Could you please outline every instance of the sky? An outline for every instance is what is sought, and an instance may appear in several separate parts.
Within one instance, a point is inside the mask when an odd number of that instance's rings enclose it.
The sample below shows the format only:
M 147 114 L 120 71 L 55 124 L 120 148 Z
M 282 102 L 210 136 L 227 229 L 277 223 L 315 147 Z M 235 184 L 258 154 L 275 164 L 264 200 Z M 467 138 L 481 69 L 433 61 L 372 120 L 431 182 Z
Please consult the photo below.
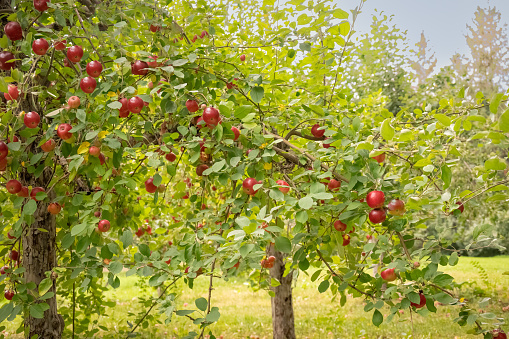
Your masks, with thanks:
M 461 54 L 469 55 L 469 50 L 464 37 L 467 32 L 466 24 L 471 24 L 477 6 L 486 7 L 490 6 L 495 7 L 501 12 L 501 22 L 509 25 L 509 0 L 405 0 L 366 0 L 361 13 L 356 22 L 355 29 L 359 34 L 369 32 L 374 8 L 388 15 L 394 15 L 393 23 L 402 30 L 407 30 L 410 49 L 420 40 L 420 35 L 423 30 L 428 41 L 428 48 L 435 52 L 438 62 L 437 67 L 449 66 L 451 56 L 457 52 Z M 360 0 L 335 0 L 339 7 L 345 10 L 353 9 L 359 4 Z

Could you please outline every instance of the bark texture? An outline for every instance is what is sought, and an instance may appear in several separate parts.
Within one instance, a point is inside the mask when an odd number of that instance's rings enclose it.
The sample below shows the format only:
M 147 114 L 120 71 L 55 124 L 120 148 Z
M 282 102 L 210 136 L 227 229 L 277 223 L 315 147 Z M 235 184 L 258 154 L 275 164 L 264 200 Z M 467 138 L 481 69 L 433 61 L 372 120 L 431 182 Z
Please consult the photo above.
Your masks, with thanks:
M 293 275 L 291 271 L 287 276 L 283 276 L 285 270 L 283 253 L 276 250 L 271 246 L 268 252 L 268 256 L 273 255 L 276 259 L 273 266 L 270 270 L 271 277 L 276 279 L 282 284 L 278 286 L 270 288 L 274 291 L 275 295 L 271 300 L 273 327 L 273 339 L 295 339 L 294 317 L 292 295 L 292 285 Z

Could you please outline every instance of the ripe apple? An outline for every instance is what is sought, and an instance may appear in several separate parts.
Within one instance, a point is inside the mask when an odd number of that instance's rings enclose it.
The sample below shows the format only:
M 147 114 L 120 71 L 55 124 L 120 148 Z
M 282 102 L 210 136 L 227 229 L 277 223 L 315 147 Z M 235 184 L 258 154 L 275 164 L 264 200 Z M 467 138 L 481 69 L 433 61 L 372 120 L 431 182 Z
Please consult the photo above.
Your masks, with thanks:
M 212 128 L 216 126 L 220 123 L 220 116 L 219 112 L 216 108 L 212 107 L 208 107 L 204 109 L 204 111 L 202 117 L 205 122 L 209 128 Z
M 49 204 L 47 209 L 49 213 L 54 215 L 58 214 L 61 210 L 61 205 L 57 203 L 52 203 L 50 204 Z
M 80 81 L 80 87 L 83 92 L 88 93 L 92 93 L 95 89 L 97 85 L 97 84 L 96 80 L 92 77 L 89 76 L 84 78 Z
M 203 176 L 203 172 L 209 168 L 209 166 L 205 164 L 201 164 L 197 166 L 196 170 L 196 174 L 199 176 Z
M 153 183 L 153 178 L 150 178 L 145 181 L 145 188 L 147 192 L 151 193 L 155 193 L 157 189 L 157 185 L 156 187 Z
M 386 281 L 393 281 L 397 279 L 397 278 L 394 267 L 393 268 L 387 269 L 381 272 L 381 277 Z
M 47 3 L 51 1 L 49 0 L 33 0 L 33 4 L 35 9 L 40 12 L 43 12 L 47 10 L 48 8 L 48 7 Z
M 344 233 L 343 238 L 342 246 L 346 246 L 350 244 L 350 240 L 351 240 L 350 236 L 346 234 L 345 235 Z
M 32 46 L 33 52 L 38 55 L 45 55 L 50 46 L 48 42 L 48 41 L 43 38 L 42 38 L 34 40 Z
M 185 104 L 189 112 L 193 113 L 197 111 L 198 111 L 199 107 L 198 103 L 194 100 L 187 100 Z
M 45 142 L 45 143 L 41 145 L 41 149 L 45 152 L 51 152 L 56 146 L 56 142 L 52 139 L 50 139 Z
M 244 62 L 246 58 L 245 54 L 242 54 L 240 57 L 240 61 Z
M 140 97 L 136 96 L 128 100 L 128 108 L 130 112 L 136 114 L 140 113 L 144 106 L 144 102 Z
M 347 226 L 346 224 L 339 220 L 336 220 L 333 225 L 334 227 L 337 231 L 341 231 L 341 232 L 346 230 Z
M 77 96 L 71 96 L 68 100 L 68 106 L 70 109 L 77 108 L 79 107 L 81 102 L 80 103 L 80 98 Z
M 15 250 L 11 250 L 9 254 L 9 258 L 14 261 L 17 261 L 19 257 L 19 252 Z
M 161 26 L 156 25 L 152 24 L 150 26 L 150 31 L 155 33 L 156 32 L 160 31 L 161 30 Z
M 311 129 L 311 133 L 314 137 L 319 138 L 323 137 L 324 133 L 325 133 L 325 129 L 319 129 L 321 126 L 318 124 L 314 124 Z
M 102 63 L 96 60 L 95 60 L 90 62 L 89 62 L 86 67 L 86 71 L 88 75 L 95 78 L 99 77 L 103 69 Z
M 82 46 L 71 46 L 67 51 L 67 57 L 71 62 L 76 63 L 80 61 L 82 59 L 83 55 L 83 49 L 80 47 Z
M 12 179 L 13 180 L 9 180 L 6 184 L 6 188 L 8 192 L 12 194 L 16 194 L 20 192 L 22 188 L 22 186 L 20 182 L 18 180 Z
M 71 124 L 65 123 L 64 124 L 60 124 L 57 129 L 57 135 L 63 140 L 67 140 L 71 138 L 73 136 L 71 132 L 69 132 L 72 128 Z
M 38 113 L 34 112 L 29 112 L 25 114 L 24 119 L 24 123 L 26 127 L 31 128 L 36 128 L 38 125 L 40 121 L 40 117 Z
M 5 70 L 7 71 L 16 67 L 16 64 L 14 60 L 15 59 L 14 55 L 10 52 L 6 51 L 2 51 L 1 53 L 0 51 L 0 69 Z
M 105 164 L 106 160 L 105 155 L 102 153 L 100 153 L 98 157 L 99 157 L 100 164 L 103 165 Z M 114 188 L 113 187 L 112 192 L 116 192 L 116 189 Z
M 376 156 L 375 156 L 371 158 L 375 160 L 379 163 L 383 163 L 385 159 L 385 153 L 381 153 L 383 154 L 380 154 Z
M 13 290 L 6 290 L 4 293 L 4 295 L 5 299 L 9 300 L 13 300 L 12 299 L 14 295 L 15 294 Z
M 388 205 L 388 209 L 390 214 L 395 215 L 401 216 L 402 215 L 405 213 L 405 205 L 403 201 L 399 199 L 393 199 Z
M 233 126 L 232 125 L 231 130 L 234 134 L 234 141 L 237 141 L 240 136 L 240 131 L 237 127 Z
M 283 194 L 287 194 L 290 190 L 290 186 L 286 181 L 282 180 L 278 180 L 277 179 L 276 184 L 280 186 L 285 186 L 283 187 L 278 187 L 278 188 Z
M 0 160 L 6 158 L 9 152 L 7 144 L 3 141 L 0 141 Z
M 13 142 L 19 142 L 19 138 L 15 135 L 13 137 Z M 7 143 L 10 143 L 11 142 L 9 136 L 7 139 Z
M 9 268 L 8 266 L 4 266 L 0 268 L 0 274 L 3 275 L 5 274 L 7 269 L 9 269 Z
M 95 217 L 99 218 L 101 216 L 101 212 L 99 211 L 95 211 L 94 214 Z
M 382 222 L 386 220 L 386 214 L 384 209 L 373 209 L 369 214 L 369 220 L 374 224 L 382 223 Z
M 332 143 L 328 143 L 327 140 L 331 139 L 330 138 L 326 138 L 328 139 L 325 139 L 324 143 L 323 141 L 322 144 L 323 148 L 327 148 L 327 149 L 331 147 L 336 148 L 330 144 Z
M 371 235 L 366 235 L 366 239 L 369 240 L 373 238 L 373 236 Z
M 37 193 L 41 192 L 45 192 L 44 188 L 40 187 L 35 187 L 31 190 L 30 195 L 30 196 L 32 199 L 37 201 L 36 194 L 37 196 Z
M 464 206 L 462 202 L 461 201 L 457 201 L 456 204 L 460 206 L 457 208 L 462 214 L 464 211 Z
M 334 191 L 338 191 L 341 186 L 341 182 L 335 179 L 331 179 L 328 184 L 327 187 L 328 185 L 329 190 Z
M 492 331 L 492 333 L 493 339 L 507 339 L 507 335 L 506 334 L 503 330 L 499 329 L 496 329 Z
M 258 184 L 262 182 L 261 181 L 259 182 L 254 178 L 248 178 L 243 181 L 243 190 L 246 194 L 250 195 L 254 195 L 256 194 L 258 190 L 254 190 L 253 187 L 253 186 Z
M 100 153 L 100 148 L 96 146 L 91 146 L 89 149 L 89 154 L 92 156 L 97 157 L 99 156 L 101 152 Z
M 146 75 L 148 72 L 148 65 L 146 62 L 139 60 L 138 60 L 132 64 L 131 69 L 131 73 L 134 75 Z
M 17 86 L 10 84 L 8 86 L 8 92 L 3 94 L 5 95 L 4 96 L 7 101 L 16 100 L 17 100 L 19 96 L 19 92 Z
M 144 232 L 145 233 L 144 229 L 140 227 L 141 228 L 138 228 L 137 232 L 134 233 L 139 237 L 143 236 Z
M 419 293 L 420 299 L 420 300 L 419 304 L 418 304 L 411 302 L 411 306 L 413 306 L 418 309 L 424 307 L 426 304 L 426 298 L 422 292 Z
M 110 222 L 108 220 L 104 219 L 102 220 L 100 220 L 98 224 L 98 230 L 101 232 L 105 232 L 109 231 L 110 227 Z
M 200 129 L 205 126 L 205 124 L 204 120 L 202 116 L 200 116 L 196 121 L 196 126 Z
M 151 61 L 147 62 L 148 67 L 152 68 L 156 68 L 157 67 L 161 65 L 159 64 L 162 64 L 157 61 L 158 60 L 158 56 L 154 55 L 149 57 L 151 59 L 155 61 Z
M 129 116 L 128 99 L 126 98 L 122 98 L 118 101 L 122 104 L 122 106 L 119 110 L 119 117 L 127 117 Z
M 378 208 L 383 207 L 385 201 L 385 197 L 383 192 L 381 191 L 373 191 L 369 192 L 366 198 L 366 201 L 369 207 L 374 208 Z
M 25 197 L 23 198 L 29 197 L 29 191 L 27 186 L 23 186 L 21 190 L 17 195 L 19 196 L 17 197 Z
M 417 262 L 417 261 L 413 263 L 413 267 L 416 268 L 420 267 L 420 262 Z
M 60 51 L 64 50 L 66 47 L 66 40 L 64 39 L 65 40 L 58 41 L 54 43 L 54 46 L 55 50 Z
M 4 27 L 4 31 L 7 36 L 11 41 L 15 41 L 23 39 L 23 31 L 20 24 L 16 21 L 12 21 L 7 23 Z
M 174 162 L 176 159 L 176 155 L 172 152 L 168 153 L 167 153 L 165 157 L 166 159 L 167 160 L 171 162 Z

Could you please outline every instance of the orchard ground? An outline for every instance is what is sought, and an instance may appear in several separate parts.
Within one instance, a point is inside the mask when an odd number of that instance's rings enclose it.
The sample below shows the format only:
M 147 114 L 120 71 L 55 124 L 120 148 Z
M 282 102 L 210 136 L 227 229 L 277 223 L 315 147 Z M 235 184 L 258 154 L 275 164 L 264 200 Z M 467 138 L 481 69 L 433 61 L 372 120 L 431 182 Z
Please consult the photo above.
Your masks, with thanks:
M 364 313 L 362 301 L 349 298 L 345 307 L 340 307 L 339 300 L 331 301 L 330 291 L 320 294 L 317 289 L 320 280 L 311 283 L 310 277 L 302 273 L 297 281 L 294 296 L 296 334 L 298 338 L 388 338 L 408 338 L 412 332 L 409 312 L 405 311 L 400 318 L 396 318 L 390 323 L 384 323 L 378 328 L 371 324 L 371 313 Z M 213 303 L 220 309 L 221 319 L 212 328 L 215 336 L 223 335 L 223 339 L 236 338 L 264 338 L 268 339 L 272 337 L 270 296 L 264 291 L 253 292 L 240 277 L 228 282 L 218 279 L 214 281 Z M 509 255 L 490 258 L 480 258 L 462 257 L 456 267 L 442 267 L 443 271 L 452 275 L 458 281 L 466 282 L 465 290 L 472 293 L 476 287 L 493 293 L 497 300 L 496 312 L 500 314 L 502 307 L 509 306 L 509 276 L 501 274 L 509 269 Z M 465 334 L 465 329 L 456 324 L 451 324 L 450 317 L 454 317 L 454 307 L 439 306 L 437 313 L 424 317 L 413 314 L 415 338 L 481 338 L 477 336 Z M 127 316 L 128 311 L 135 311 L 136 299 L 144 292 L 140 289 L 139 280 L 136 276 L 122 277 L 120 288 L 107 292 L 106 297 L 117 302 L 117 306 L 109 310 L 110 316 L 101 320 L 100 324 L 107 324 L 108 329 L 126 325 L 126 320 L 135 323 L 136 319 Z M 174 316 L 172 323 L 168 325 L 161 324 L 144 329 L 140 329 L 138 338 L 179 338 L 185 336 L 192 328 L 188 318 Z M 195 309 L 194 300 L 207 294 L 208 280 L 204 277 L 197 277 L 193 290 L 177 287 L 182 294 L 177 301 L 178 309 Z M 482 280 L 478 271 L 471 263 L 477 260 L 489 276 L 489 286 Z M 20 317 L 5 331 L 9 332 L 8 338 L 23 338 L 12 334 L 15 324 L 19 325 Z M 114 333 L 101 332 L 102 338 L 125 338 Z M 509 321 L 509 311 L 503 313 L 506 323 Z M 384 308 L 382 314 L 387 315 L 388 309 Z M 156 289 L 148 288 L 155 294 Z M 152 313 L 157 314 L 157 307 Z

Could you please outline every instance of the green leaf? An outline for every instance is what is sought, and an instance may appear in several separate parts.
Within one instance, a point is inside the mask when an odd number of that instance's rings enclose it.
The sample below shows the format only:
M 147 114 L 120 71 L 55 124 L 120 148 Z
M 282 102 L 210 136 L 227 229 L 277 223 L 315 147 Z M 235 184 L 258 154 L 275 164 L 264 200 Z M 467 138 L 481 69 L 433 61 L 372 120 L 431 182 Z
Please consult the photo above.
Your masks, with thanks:
M 281 236 L 280 236 L 275 239 L 275 248 L 280 251 L 284 253 L 290 253 L 292 248 L 292 246 L 290 241 L 288 238 Z
M 88 224 L 83 223 L 81 224 L 75 225 L 71 230 L 71 236 L 75 236 L 82 233 L 85 229 L 87 225 Z
M 121 272 L 123 268 L 123 264 L 121 262 L 117 261 L 112 261 L 109 266 L 109 270 L 111 273 L 116 275 L 117 274 Z
M 313 205 L 313 200 L 310 196 L 306 196 L 306 197 L 301 198 L 298 203 L 301 208 L 306 209 L 306 210 L 311 208 Z
M 12 302 L 4 304 L 0 310 L 0 323 L 3 323 L 4 320 L 7 319 L 12 312 L 14 308 L 14 304 Z
M 497 93 L 491 102 L 489 108 L 491 113 L 496 114 L 498 110 L 498 108 L 503 98 L 504 94 L 500 93 Z
M 498 157 L 494 157 L 487 160 L 486 161 L 484 165 L 487 170 L 503 170 L 507 168 L 506 163 L 499 158 Z
M 350 31 L 351 27 L 350 28 L 350 23 L 347 21 L 345 21 L 339 24 L 339 31 L 341 35 L 346 36 L 347 36 Z
M 499 121 L 499 129 L 504 132 L 509 132 L 509 109 L 508 109 L 500 116 Z
M 276 287 L 281 285 L 281 284 L 277 279 L 271 278 L 271 283 L 269 284 L 273 287 Z
M 380 311 L 377 310 L 379 309 L 375 309 L 374 314 L 373 312 L 372 323 L 377 327 L 381 325 L 383 321 L 383 316 Z
M 330 284 L 328 280 L 325 280 L 321 282 L 318 287 L 318 291 L 321 293 L 324 293 L 329 288 Z
M 39 288 L 38 286 L 39 291 L 39 295 L 44 295 L 53 285 L 52 279 L 50 278 L 44 278 L 39 284 Z
M 195 310 L 177 310 L 176 313 L 176 315 L 181 316 L 185 316 L 191 314 L 195 312 Z
M 2 77 L 0 77 L 0 92 L 8 92 L 8 86 L 4 78 Z
M 220 314 L 217 307 L 213 307 L 211 310 L 211 311 L 208 315 L 207 313 L 206 320 L 209 322 L 215 322 L 219 320 L 220 316 Z
M 253 110 L 253 106 L 247 105 L 242 105 L 244 106 L 240 106 L 235 110 L 234 114 L 235 118 L 239 119 L 243 119 L 244 118 Z
M 443 292 L 436 294 L 433 297 L 435 300 L 443 304 L 449 304 L 455 301 L 457 299 L 455 299 L 449 295 Z
M 177 60 L 173 62 L 173 66 L 176 67 L 184 65 L 184 64 L 188 63 L 188 60 L 186 59 L 181 59 Z
M 252 99 L 255 103 L 260 103 L 264 96 L 264 91 L 263 87 L 259 86 L 255 86 L 257 87 L 253 87 L 250 94 Z
M 195 304 L 198 309 L 202 311 L 206 311 L 207 309 L 208 303 L 206 299 L 202 297 L 195 300 Z
M 384 139 L 389 141 L 390 140 L 394 137 L 395 132 L 393 127 L 390 124 L 391 119 L 389 118 L 388 118 L 384 120 L 381 127 L 381 134 Z
M 452 178 L 452 172 L 449 167 L 445 164 L 444 164 L 441 169 L 441 177 L 444 183 L 444 187 L 442 188 L 446 189 L 450 186 Z
M 29 309 L 30 311 L 30 315 L 33 317 L 38 319 L 42 319 L 44 316 L 44 311 L 49 309 L 49 305 L 45 303 L 40 303 L 38 304 L 32 304 Z
M 34 200 L 30 199 L 28 203 L 26 203 L 23 209 L 23 213 L 26 215 L 33 215 L 37 208 L 37 204 Z

